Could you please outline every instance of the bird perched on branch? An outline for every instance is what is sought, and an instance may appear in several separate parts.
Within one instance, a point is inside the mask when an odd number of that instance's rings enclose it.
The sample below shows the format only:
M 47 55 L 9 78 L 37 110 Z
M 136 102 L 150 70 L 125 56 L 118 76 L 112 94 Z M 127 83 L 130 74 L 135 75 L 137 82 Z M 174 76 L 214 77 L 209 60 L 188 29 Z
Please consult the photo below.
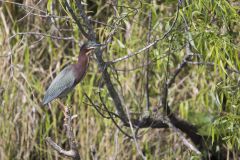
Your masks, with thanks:
M 88 69 L 89 59 L 89 55 L 92 50 L 102 45 L 95 42 L 90 41 L 88 42 L 87 42 L 81 46 L 80 51 L 78 58 L 78 63 L 69 65 L 62 70 L 54 79 L 51 83 L 46 92 L 42 103 L 44 105 L 48 104 L 48 103 L 57 98 L 61 98 L 65 96 L 71 91 L 72 91 L 77 84 L 83 79 L 86 73 L 87 67 Z

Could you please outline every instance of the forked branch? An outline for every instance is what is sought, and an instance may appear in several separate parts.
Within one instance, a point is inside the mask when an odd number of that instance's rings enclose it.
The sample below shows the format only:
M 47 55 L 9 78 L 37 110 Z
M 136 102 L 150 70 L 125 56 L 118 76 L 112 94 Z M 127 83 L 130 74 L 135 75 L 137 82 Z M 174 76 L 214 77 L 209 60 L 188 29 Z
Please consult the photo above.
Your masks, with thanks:
M 49 137 L 46 138 L 46 142 L 55 150 L 60 154 L 65 156 L 70 157 L 74 160 L 80 160 L 80 156 L 77 147 L 72 129 L 72 122 L 73 116 L 72 116 L 68 107 L 65 107 L 64 116 L 65 114 L 65 122 L 64 126 L 66 127 L 66 132 L 70 147 L 70 150 L 66 150 L 61 147 L 56 143 Z

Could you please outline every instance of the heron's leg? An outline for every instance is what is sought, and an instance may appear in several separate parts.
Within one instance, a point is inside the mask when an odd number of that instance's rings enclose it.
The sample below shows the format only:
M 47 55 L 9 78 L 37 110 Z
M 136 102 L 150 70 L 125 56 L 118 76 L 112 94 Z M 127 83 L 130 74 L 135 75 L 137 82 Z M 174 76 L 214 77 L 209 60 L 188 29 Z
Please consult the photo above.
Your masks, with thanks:
M 69 108 L 68 105 L 64 105 L 59 99 L 58 102 L 62 111 L 64 115 L 64 123 L 65 121 L 64 126 L 65 129 L 66 123 L 67 118 L 68 114 L 67 116 Z
M 65 108 L 66 106 L 59 100 L 57 100 L 58 104 L 59 104 L 61 109 L 63 112 L 64 114 L 65 112 Z
M 47 105 L 50 110 L 51 108 L 51 104 L 49 102 Z

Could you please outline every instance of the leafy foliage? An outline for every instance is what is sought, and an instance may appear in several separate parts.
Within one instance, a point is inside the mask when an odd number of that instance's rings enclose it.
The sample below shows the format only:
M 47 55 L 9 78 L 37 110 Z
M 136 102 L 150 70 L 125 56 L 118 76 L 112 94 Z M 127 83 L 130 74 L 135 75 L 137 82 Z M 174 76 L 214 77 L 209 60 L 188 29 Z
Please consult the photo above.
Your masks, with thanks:
M 116 63 L 108 69 L 115 87 L 131 112 L 131 116 L 141 118 L 146 106 L 145 92 L 146 57 L 147 53 L 150 59 L 149 72 L 150 115 L 155 118 L 163 115 L 163 107 L 160 103 L 162 87 L 167 77 L 171 77 L 186 55 L 186 43 L 190 43 L 193 55 L 188 64 L 176 78 L 173 86 L 169 89 L 168 100 L 172 110 L 181 118 L 198 127 L 198 133 L 206 137 L 206 142 L 210 148 L 216 144 L 230 151 L 229 157 L 238 159 L 240 144 L 240 102 L 239 81 L 240 27 L 239 4 L 233 1 L 219 0 L 214 1 L 204 0 L 183 1 L 177 14 L 178 1 L 132 1 L 123 0 L 117 1 L 115 6 L 109 2 L 85 0 L 85 8 L 91 17 L 99 42 L 104 42 L 113 34 L 112 41 L 108 45 L 103 54 L 104 61 L 111 61 L 139 50 L 147 45 L 148 24 L 149 12 L 151 12 L 151 42 L 162 36 L 171 29 L 168 35 L 150 48 L 149 53 L 145 51 L 137 55 Z M 42 107 L 41 103 L 45 89 L 53 78 L 65 65 L 76 62 L 80 44 L 82 44 L 85 40 L 65 6 L 63 1 L 54 1 L 50 0 L 42 2 L 28 1 L 14 2 L 2 0 L 0 8 L 0 54 L 0 75 L 0 159 L 61 159 L 46 144 L 44 138 L 50 136 L 63 146 L 68 147 L 67 140 L 63 133 L 63 118 L 58 102 L 53 102 L 50 109 Z M 80 153 L 83 159 L 91 159 L 94 151 L 99 159 L 140 159 L 135 144 L 124 137 L 109 119 L 104 119 L 94 108 L 89 105 L 84 95 L 85 92 L 96 104 L 102 104 L 97 93 L 100 92 L 109 110 L 115 112 L 113 103 L 102 80 L 102 75 L 93 56 L 86 76 L 83 81 L 62 103 L 71 106 L 73 114 L 77 114 L 78 118 L 74 122 L 74 132 L 78 142 Z M 149 128 L 140 130 L 138 142 L 147 159 L 199 159 L 200 156 L 186 148 L 177 134 L 168 129 L 153 129 Z M 75 4 L 71 3 L 74 12 L 79 14 Z M 122 127 L 127 132 L 131 134 L 130 128 Z M 171 28 L 177 15 L 176 24 Z

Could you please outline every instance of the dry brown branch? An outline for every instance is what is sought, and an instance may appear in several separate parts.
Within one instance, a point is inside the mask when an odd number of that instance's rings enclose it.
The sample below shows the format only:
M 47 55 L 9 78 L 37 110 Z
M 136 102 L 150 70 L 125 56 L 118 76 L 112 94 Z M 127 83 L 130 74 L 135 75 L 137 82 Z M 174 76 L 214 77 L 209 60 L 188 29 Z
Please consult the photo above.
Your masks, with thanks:
M 57 144 L 49 137 L 47 137 L 46 140 L 47 143 L 55 150 L 60 154 L 65 156 L 73 158 L 74 157 L 76 157 L 76 155 L 75 151 L 71 150 L 68 151 L 62 148 Z
M 62 148 L 57 144 L 49 137 L 46 138 L 46 142 L 55 150 L 60 154 L 65 156 L 70 157 L 74 160 L 80 160 L 80 156 L 78 151 L 77 144 L 76 144 L 72 128 L 72 120 L 74 117 L 72 116 L 68 107 L 65 107 L 64 116 L 65 114 L 65 122 L 64 126 L 65 126 L 67 131 L 66 132 L 70 147 L 70 150 L 66 150 Z

